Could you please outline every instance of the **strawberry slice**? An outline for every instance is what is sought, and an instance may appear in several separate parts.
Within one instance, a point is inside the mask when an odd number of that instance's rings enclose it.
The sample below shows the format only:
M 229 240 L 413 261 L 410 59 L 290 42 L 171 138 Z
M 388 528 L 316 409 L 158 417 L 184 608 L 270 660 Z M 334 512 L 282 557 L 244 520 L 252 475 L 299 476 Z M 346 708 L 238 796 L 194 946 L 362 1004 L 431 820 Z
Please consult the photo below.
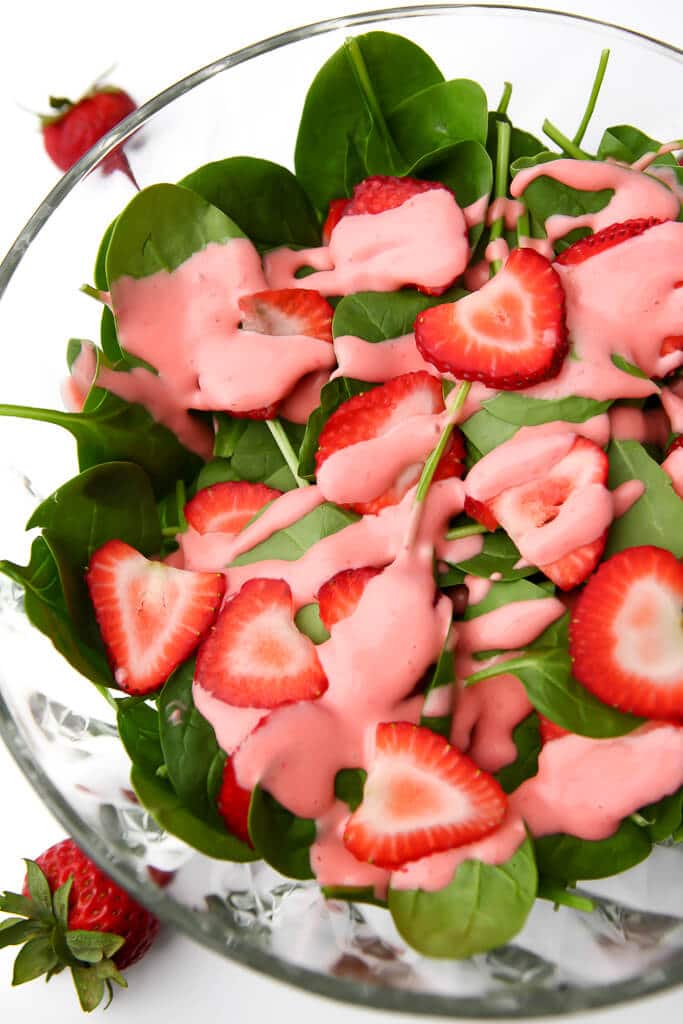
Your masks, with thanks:
M 671 454 L 678 449 L 683 448 L 683 434 L 680 434 L 673 438 L 667 449 L 666 454 L 667 458 Z
M 507 799 L 498 782 L 440 736 L 427 728 L 405 722 L 381 723 L 377 726 L 375 755 L 369 768 L 362 802 L 347 823 L 343 838 L 345 845 L 357 859 L 390 869 L 431 854 L 467 844 L 485 836 L 500 824 L 506 812 Z
M 322 239 L 323 245 L 329 245 L 332 233 L 340 219 L 344 216 L 349 200 L 345 199 L 333 199 L 329 205 L 328 214 L 322 229 Z
M 272 336 L 281 336 L 304 335 L 332 343 L 332 319 L 334 310 L 324 297 L 313 289 L 294 289 L 267 290 L 241 297 L 239 301 L 239 307 L 243 314 L 242 325 L 243 329 Z
M 146 694 L 159 688 L 173 671 L 191 654 L 215 619 L 224 593 L 225 583 L 223 574 L 180 570 L 146 558 L 133 548 L 119 540 L 111 540 L 93 554 L 86 575 L 86 579 L 99 627 L 113 667 L 116 681 L 124 691 L 134 694 Z
M 649 718 L 680 720 L 683 716 L 683 563 L 667 550 L 652 546 L 642 546 L 624 550 L 608 559 L 588 582 L 579 599 L 571 619 L 569 647 L 576 678 L 590 691 L 608 705 Z
M 281 492 L 260 483 L 252 483 L 245 481 L 219 482 L 201 490 L 185 505 L 184 514 L 189 523 L 199 534 L 215 533 L 238 534 L 260 510 L 270 502 L 281 496 Z
M 495 532 L 499 524 L 488 503 L 486 503 L 473 498 L 468 495 L 465 497 L 464 510 L 465 514 L 483 525 L 491 532 Z
M 317 595 L 320 618 L 328 632 L 338 622 L 350 616 L 355 610 L 370 579 L 379 574 L 381 570 L 376 568 L 368 567 L 345 570 L 338 573 L 319 588 Z
M 219 699 L 238 707 L 273 708 L 295 701 L 317 699 L 327 688 L 328 682 L 319 661 L 315 646 L 309 638 L 298 630 L 294 622 L 291 590 L 285 581 L 276 579 L 253 579 L 246 582 L 236 596 L 226 603 L 211 633 L 199 650 L 195 677 L 199 684 Z
M 538 714 L 541 738 L 543 745 L 553 740 L 558 739 L 571 734 L 566 730 L 539 713 Z
M 396 377 L 384 384 L 347 400 L 332 414 L 321 432 L 316 457 L 316 466 L 318 470 L 331 455 L 345 447 L 381 436 L 403 421 L 413 416 L 439 413 L 445 409 L 440 380 L 425 371 L 419 371 Z M 377 514 L 382 508 L 398 503 L 419 478 L 422 468 L 422 464 L 407 467 L 387 492 L 368 502 L 356 502 L 346 506 L 361 514 Z M 436 470 L 434 480 L 463 476 L 464 468 L 465 450 L 462 434 L 455 428 L 449 444 Z
M 490 523 L 497 522 L 504 528 L 515 543 L 530 529 L 546 525 L 557 517 L 563 505 L 574 491 L 590 484 L 606 485 L 609 467 L 607 456 L 597 444 L 583 437 L 577 437 L 568 453 L 545 475 L 505 490 L 486 503 L 469 500 L 464 509 L 490 528 Z M 570 590 L 582 583 L 594 569 L 603 553 L 606 540 L 606 533 L 595 540 L 569 552 L 557 561 L 537 567 L 562 590 Z
M 598 232 L 575 242 L 566 249 L 556 258 L 555 263 L 565 266 L 583 263 L 587 259 L 643 233 L 650 228 L 663 222 L 659 218 L 649 217 L 629 220 L 607 226 Z
M 453 303 L 445 303 L 420 312 L 415 322 L 416 343 L 422 355 L 442 372 L 449 372 L 461 380 L 478 381 L 501 390 L 518 390 L 558 375 L 568 350 L 564 294 L 558 273 L 544 256 L 530 249 L 514 249 L 500 272 L 478 290 Z
M 221 787 L 217 799 L 217 808 L 229 831 L 235 836 L 251 847 L 253 847 L 248 828 L 248 817 L 251 798 L 251 791 L 239 785 L 236 778 L 232 758 L 228 757 L 225 762 Z

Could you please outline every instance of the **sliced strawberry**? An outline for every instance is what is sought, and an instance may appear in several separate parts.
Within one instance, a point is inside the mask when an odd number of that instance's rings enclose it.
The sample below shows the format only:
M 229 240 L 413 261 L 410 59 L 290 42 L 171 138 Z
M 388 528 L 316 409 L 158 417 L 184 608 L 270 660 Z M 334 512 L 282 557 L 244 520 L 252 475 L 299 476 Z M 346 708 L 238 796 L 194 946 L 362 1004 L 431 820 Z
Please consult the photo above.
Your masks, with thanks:
M 568 453 L 554 465 L 549 472 L 528 482 L 505 490 L 484 505 L 505 530 L 516 543 L 530 528 L 542 526 L 554 520 L 573 491 L 591 484 L 606 484 L 609 467 L 607 456 L 597 444 L 583 437 L 577 437 Z M 569 590 L 583 582 L 595 568 L 604 550 L 606 533 L 594 541 L 569 552 L 557 561 L 539 567 L 561 590 Z
M 327 688 L 328 682 L 319 661 L 315 646 L 309 638 L 298 630 L 294 622 L 291 590 L 285 581 L 276 579 L 251 579 L 244 584 L 238 594 L 225 604 L 211 633 L 198 652 L 195 679 L 208 691 L 223 701 L 239 707 L 272 708 L 295 701 L 317 699 Z
M 438 182 L 424 181 L 409 177 L 399 177 L 376 175 L 367 178 L 355 186 L 352 197 L 347 203 L 342 215 L 377 214 L 399 207 L 414 196 L 435 189 L 449 191 L 444 184 Z
M 180 570 L 146 558 L 133 548 L 119 540 L 111 540 L 93 554 L 86 578 L 100 630 L 112 663 L 117 684 L 128 693 L 145 694 L 159 688 L 173 671 L 191 654 L 215 619 L 224 593 L 225 583 L 223 574 Z
M 219 482 L 201 490 L 185 505 L 185 517 L 194 530 L 201 534 L 216 532 L 231 534 L 238 534 L 256 514 L 268 503 L 281 496 L 281 492 L 260 483 L 252 483 L 245 481 Z
M 465 499 L 464 508 L 464 512 L 471 518 L 485 526 L 489 531 L 494 532 L 498 527 L 498 522 L 488 504 L 473 498 L 468 495 Z
M 683 448 L 683 434 L 680 434 L 673 438 L 666 451 L 667 458 L 671 453 L 680 448 Z
M 332 318 L 335 311 L 323 296 L 311 289 L 295 288 L 263 291 L 242 297 L 238 303 L 243 314 L 242 327 L 247 330 L 274 336 L 304 335 L 332 343 Z
M 229 756 L 224 765 L 222 782 L 217 801 L 217 808 L 229 831 L 235 836 L 253 848 L 248 828 L 248 817 L 251 798 L 251 791 L 239 785 L 237 781 L 232 760 Z
M 237 418 L 245 418 L 253 420 L 263 421 L 273 419 L 278 416 L 282 401 L 277 401 L 267 406 L 246 411 L 234 412 L 231 414 Z
M 538 715 L 539 721 L 541 740 L 544 745 L 553 740 L 558 739 L 571 734 L 566 730 L 539 713 Z
M 667 550 L 652 546 L 629 548 L 609 558 L 588 582 L 578 601 L 570 623 L 570 653 L 573 660 L 575 676 L 584 686 L 608 705 L 649 718 L 662 719 L 682 719 L 683 713 L 683 563 Z
M 498 782 L 440 736 L 429 729 L 404 722 L 377 725 L 375 755 L 369 768 L 362 802 L 347 823 L 343 838 L 345 845 L 357 859 L 390 869 L 434 853 L 458 847 L 484 837 L 500 824 L 506 812 L 506 797 Z
M 380 573 L 380 569 L 368 567 L 345 570 L 338 573 L 320 587 L 317 594 L 320 618 L 328 632 L 338 622 L 350 616 L 354 611 L 359 602 L 369 580 Z
M 415 337 L 418 348 L 425 358 L 443 372 L 449 372 L 459 379 L 478 381 L 501 390 L 518 390 L 558 375 L 568 350 L 563 287 L 557 272 L 545 257 L 530 249 L 514 249 L 500 272 L 478 290 L 453 303 L 445 303 L 420 312 L 415 322 Z
M 676 336 L 668 336 L 663 339 L 660 349 L 660 354 L 662 357 L 675 352 L 683 351 L 683 335 L 678 335 Z
M 333 231 L 340 219 L 344 216 L 349 199 L 333 199 L 329 205 L 328 214 L 322 229 L 322 239 L 323 245 L 329 245 L 330 239 Z
M 440 381 L 424 370 L 397 377 L 382 385 L 345 401 L 329 418 L 320 435 L 316 461 L 317 470 L 334 453 L 351 445 L 381 436 L 403 421 L 413 416 L 439 413 L 445 409 Z M 423 464 L 406 467 L 391 489 L 372 501 L 352 503 L 349 507 L 360 514 L 375 514 L 385 507 L 398 503 L 405 494 L 418 481 Z M 461 433 L 456 428 L 435 473 L 436 480 L 463 475 L 465 449 Z
M 628 220 L 608 226 L 596 233 L 575 242 L 566 249 L 556 258 L 555 262 L 563 266 L 580 264 L 589 258 L 641 234 L 653 226 L 662 223 L 661 219 L 651 217 Z

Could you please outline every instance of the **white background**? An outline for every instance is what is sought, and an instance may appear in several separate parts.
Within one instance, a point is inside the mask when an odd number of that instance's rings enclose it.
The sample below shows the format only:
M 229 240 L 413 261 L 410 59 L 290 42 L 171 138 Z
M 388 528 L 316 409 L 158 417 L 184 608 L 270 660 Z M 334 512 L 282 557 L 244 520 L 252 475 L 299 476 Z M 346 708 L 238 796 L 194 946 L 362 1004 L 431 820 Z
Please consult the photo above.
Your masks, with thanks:
M 77 96 L 108 67 L 119 65 L 111 80 L 125 87 L 134 82 L 136 100 L 142 102 L 176 79 L 222 55 L 265 36 L 315 20 L 381 6 L 381 2 L 344 0 L 290 0 L 272 5 L 265 0 L 197 0 L 177 6 L 170 0 L 115 0 L 107 5 L 83 0 L 43 2 L 3 3 L 3 23 L 0 29 L 0 123 L 2 131 L 0 174 L 0 254 L 7 248 L 35 206 L 54 183 L 58 175 L 43 152 L 35 121 L 22 107 L 41 111 L 50 93 Z M 239 967 L 166 930 L 146 959 L 128 973 L 129 991 L 118 995 L 107 1015 L 112 1024 L 158 1024 L 162 1022 L 224 1020 L 240 1024 L 269 1020 L 311 1022 L 324 1019 L 327 1024 L 385 1024 L 391 1015 L 331 1003 L 290 988 Z M 0 744 L 0 889 L 20 887 L 22 874 L 21 856 L 34 856 L 64 835 Z M 683 42 L 683 3 L 679 0 L 570 0 L 564 2 L 520 0 L 533 7 L 556 7 L 613 21 L 681 46 Z M 0 1019 L 18 1024 L 70 1024 L 81 1019 L 68 979 L 62 975 L 47 987 L 37 982 L 16 990 L 10 989 L 11 953 L 0 953 Z M 668 1022 L 680 1019 L 683 989 L 630 1006 L 574 1018 L 575 1024 L 635 1024 L 648 1018 Z M 407 1024 L 426 1018 L 403 1018 Z

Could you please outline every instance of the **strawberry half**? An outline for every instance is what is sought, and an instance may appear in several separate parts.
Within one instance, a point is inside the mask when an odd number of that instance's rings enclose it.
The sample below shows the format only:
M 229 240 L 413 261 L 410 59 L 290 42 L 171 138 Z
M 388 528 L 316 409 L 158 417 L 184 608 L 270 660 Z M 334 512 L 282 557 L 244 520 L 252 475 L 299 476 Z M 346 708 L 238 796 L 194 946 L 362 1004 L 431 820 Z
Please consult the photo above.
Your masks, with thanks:
M 119 540 L 110 540 L 92 555 L 86 579 L 99 627 L 113 666 L 116 683 L 129 694 L 145 694 L 158 689 L 168 677 L 194 650 L 215 619 L 224 593 L 225 583 L 223 574 L 180 570 L 146 558 L 133 548 Z
M 345 570 L 338 573 L 321 586 L 317 594 L 320 618 L 323 624 L 328 631 L 338 622 L 350 616 L 355 610 L 370 579 L 379 574 L 381 570 L 369 567 Z
M 281 492 L 260 483 L 252 483 L 245 481 L 230 481 L 217 483 L 201 490 L 185 505 L 184 513 L 187 520 L 194 530 L 201 534 L 216 532 L 231 534 L 238 534 L 260 510 L 270 502 L 281 496 Z
M 423 356 L 441 371 L 451 373 L 460 380 L 478 381 L 500 390 L 518 390 L 558 375 L 568 350 L 564 293 L 558 273 L 544 256 L 530 249 L 514 249 L 500 272 L 480 289 L 453 303 L 444 303 L 421 312 L 415 322 L 416 344 Z
M 241 297 L 239 301 L 239 307 L 243 314 L 242 325 L 243 329 L 271 336 L 282 336 L 303 335 L 332 343 L 332 321 L 334 310 L 324 297 L 313 289 L 294 289 L 267 290 Z
M 285 581 L 276 579 L 251 579 L 244 584 L 238 594 L 225 604 L 211 633 L 199 650 L 195 677 L 199 684 L 219 699 L 238 707 L 271 708 L 296 701 L 317 699 L 327 688 L 328 682 L 319 661 L 315 646 L 309 638 L 298 630 L 294 622 L 291 590 Z
M 651 545 L 626 549 L 605 561 L 583 590 L 571 619 L 569 647 L 576 678 L 591 692 L 608 705 L 649 718 L 683 719 L 683 564 L 669 551 Z
M 576 489 L 592 484 L 606 485 L 609 467 L 607 456 L 597 444 L 583 437 L 577 437 L 568 453 L 544 476 L 505 490 L 486 503 L 471 501 L 464 506 L 467 511 L 485 525 L 496 522 L 504 528 L 515 543 L 530 529 L 543 526 L 556 518 L 562 506 Z M 594 541 L 571 551 L 555 562 L 537 567 L 562 590 L 570 590 L 582 583 L 594 569 L 602 555 L 606 540 L 606 533 Z
M 501 822 L 506 812 L 507 799 L 498 782 L 440 736 L 427 728 L 404 722 L 377 725 L 375 755 L 369 768 L 362 801 L 347 823 L 343 838 L 345 845 L 357 859 L 390 869 L 435 853 L 476 841 L 493 831 Z
M 413 416 L 439 413 L 445 409 L 440 380 L 425 371 L 420 371 L 398 376 L 382 385 L 347 400 L 332 414 L 321 432 L 316 457 L 317 470 L 334 453 L 354 444 L 381 436 L 403 421 Z M 406 468 L 388 491 L 369 502 L 356 502 L 346 506 L 361 514 L 377 514 L 382 508 L 398 503 L 419 478 L 423 464 L 417 464 Z M 448 446 L 436 470 L 434 480 L 463 476 L 465 449 L 462 434 L 455 428 Z
M 229 756 L 224 766 L 221 788 L 217 798 L 217 808 L 229 831 L 235 836 L 248 845 L 253 848 L 248 828 L 248 818 L 251 799 L 251 791 L 239 785 L 237 781 L 232 760 Z
M 583 263 L 587 259 L 641 234 L 653 226 L 662 223 L 661 219 L 650 217 L 629 220 L 610 225 L 596 233 L 573 243 L 556 258 L 555 263 L 565 266 Z

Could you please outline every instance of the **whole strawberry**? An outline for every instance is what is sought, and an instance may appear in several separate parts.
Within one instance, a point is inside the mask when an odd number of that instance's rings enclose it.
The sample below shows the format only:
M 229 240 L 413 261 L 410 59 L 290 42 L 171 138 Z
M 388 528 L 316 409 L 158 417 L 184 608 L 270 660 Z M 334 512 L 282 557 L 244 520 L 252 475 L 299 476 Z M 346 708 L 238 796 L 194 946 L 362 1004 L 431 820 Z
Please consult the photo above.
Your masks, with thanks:
M 66 839 L 50 848 L 35 861 L 26 860 L 27 872 L 22 895 L 8 892 L 0 894 L 0 910 L 13 916 L 0 922 L 0 948 L 11 945 L 23 945 L 14 962 L 12 985 L 19 985 L 45 974 L 47 980 L 68 966 L 71 971 L 82 1009 L 89 1012 L 99 1006 L 106 989 L 110 1002 L 113 993 L 112 984 L 128 987 L 120 972 L 139 960 L 147 951 L 157 935 L 160 923 L 153 915 L 135 901 L 86 857 L 71 839 Z
M 44 147 L 55 164 L 63 171 L 70 169 L 98 140 L 136 108 L 136 104 L 127 93 L 117 87 L 97 86 L 75 103 L 63 97 L 50 97 L 51 114 L 41 118 Z M 138 187 L 123 149 L 119 148 L 102 161 L 101 168 L 108 174 L 120 169 Z

